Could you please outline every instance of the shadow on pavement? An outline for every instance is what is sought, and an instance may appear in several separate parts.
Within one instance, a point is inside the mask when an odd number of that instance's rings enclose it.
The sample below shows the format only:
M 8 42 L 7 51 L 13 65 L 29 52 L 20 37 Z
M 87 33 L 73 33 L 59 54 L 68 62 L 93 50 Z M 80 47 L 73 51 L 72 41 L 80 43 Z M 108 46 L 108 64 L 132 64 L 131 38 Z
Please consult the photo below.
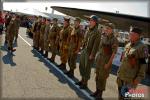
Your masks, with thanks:
M 8 53 L 2 57 L 2 61 L 3 59 L 4 64 L 11 64 L 9 65 L 13 67 L 16 66 L 16 64 L 13 60 L 13 56 L 16 56 L 12 53 L 10 52 L 6 52 Z
M 51 64 L 46 61 L 41 55 L 36 52 L 38 51 L 32 50 L 31 51 L 34 55 L 34 57 L 38 57 L 40 61 L 42 61 L 45 65 L 45 66 L 49 68 L 49 72 L 56 76 L 58 79 L 58 81 L 62 83 L 63 84 L 68 84 L 69 87 L 74 90 L 79 97 L 87 100 L 90 98 L 87 97 L 80 91 L 75 87 L 75 85 L 73 85 L 70 81 L 66 79 L 64 75 L 62 75 L 60 71 L 62 70 L 57 71 L 56 68 L 54 68 Z M 73 83 L 75 84 L 76 81 L 77 83 L 78 79 L 76 78 L 71 79 L 75 82 Z M 86 91 L 90 94 L 92 93 L 91 90 L 87 89 Z M 55 63 L 52 63 L 56 66 L 55 67 L 58 65 Z

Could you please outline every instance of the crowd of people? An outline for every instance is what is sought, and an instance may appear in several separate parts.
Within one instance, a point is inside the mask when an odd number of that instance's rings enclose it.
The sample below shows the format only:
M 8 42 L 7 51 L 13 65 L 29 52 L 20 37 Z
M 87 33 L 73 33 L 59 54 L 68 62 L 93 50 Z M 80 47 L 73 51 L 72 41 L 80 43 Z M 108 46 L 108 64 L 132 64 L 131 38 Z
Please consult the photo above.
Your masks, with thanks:
M 98 100 L 102 99 L 103 92 L 105 90 L 107 79 L 111 70 L 113 60 L 118 48 L 119 44 L 117 39 L 114 35 L 115 24 L 111 23 L 106 23 L 104 29 L 103 27 L 101 31 L 98 26 L 99 24 L 99 19 L 97 15 L 92 15 L 88 18 L 89 20 L 89 25 L 85 32 L 80 26 L 81 20 L 78 16 L 75 18 L 73 27 L 70 24 L 70 17 L 64 17 L 63 27 L 58 26 L 58 19 L 53 17 L 53 19 L 41 17 L 42 16 L 35 17 L 32 27 L 33 39 L 33 48 L 43 55 L 46 58 L 50 60 L 50 62 L 55 62 L 55 58 L 58 52 L 60 53 L 61 64 L 56 67 L 60 68 L 69 78 L 74 78 L 74 71 L 76 68 L 76 63 L 77 57 L 79 52 L 81 52 L 79 66 L 79 71 L 81 76 L 81 80 L 75 84 L 80 86 L 80 89 L 88 89 L 88 80 L 90 79 L 91 69 L 95 61 L 96 63 L 96 67 L 95 71 L 96 75 L 95 79 L 96 87 L 96 91 L 90 95 L 94 97 Z M 117 78 L 118 90 L 118 96 L 121 100 L 125 98 L 121 93 L 121 90 L 124 85 L 129 86 L 134 89 L 141 81 L 145 76 L 145 71 L 147 64 L 146 59 L 148 56 L 148 50 L 146 46 L 141 42 L 140 37 L 142 33 L 141 29 L 135 26 L 131 31 L 129 36 L 130 40 L 125 47 L 124 52 L 123 52 L 120 60 L 122 63 L 118 70 Z M 13 41 L 17 41 L 19 25 L 20 21 L 18 15 L 12 14 L 8 14 L 5 18 L 6 34 L 5 39 L 5 43 L 8 44 L 8 50 L 15 51 L 13 48 Z M 68 71 L 66 68 L 66 63 L 68 63 L 70 69 Z M 49 58 L 48 52 L 52 52 L 52 56 Z

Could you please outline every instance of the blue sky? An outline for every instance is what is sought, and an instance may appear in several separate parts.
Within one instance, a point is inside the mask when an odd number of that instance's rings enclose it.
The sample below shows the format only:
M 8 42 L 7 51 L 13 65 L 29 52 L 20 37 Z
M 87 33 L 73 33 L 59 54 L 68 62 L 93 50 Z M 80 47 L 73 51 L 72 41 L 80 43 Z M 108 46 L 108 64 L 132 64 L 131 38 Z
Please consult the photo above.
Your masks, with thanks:
M 36 9 L 40 11 L 45 12 L 45 7 L 49 7 L 48 8 L 47 12 L 51 13 L 52 8 L 51 10 L 50 6 L 60 6 L 69 7 L 78 8 L 94 10 L 102 11 L 113 12 L 119 11 L 119 13 L 134 15 L 148 17 L 150 17 L 148 13 L 148 1 L 144 1 L 128 2 L 130 1 L 115 2 L 110 1 L 108 2 L 103 2 L 105 1 L 98 2 L 94 1 L 96 2 L 48 2 L 44 3 L 40 2 L 34 2 L 18 3 L 4 3 L 4 5 L 3 5 L 5 10 L 10 10 L 12 9 L 14 11 L 20 11 L 24 9 Z M 55 12 L 55 14 L 59 14 L 61 13 Z

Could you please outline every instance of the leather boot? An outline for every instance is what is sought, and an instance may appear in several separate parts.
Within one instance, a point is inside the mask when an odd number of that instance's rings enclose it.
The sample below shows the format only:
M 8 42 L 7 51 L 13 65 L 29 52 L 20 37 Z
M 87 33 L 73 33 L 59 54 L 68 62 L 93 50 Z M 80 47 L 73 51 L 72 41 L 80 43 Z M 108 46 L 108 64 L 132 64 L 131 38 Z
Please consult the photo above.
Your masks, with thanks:
M 97 94 L 101 91 L 97 88 L 95 92 L 89 96 L 96 97 L 97 95 Z

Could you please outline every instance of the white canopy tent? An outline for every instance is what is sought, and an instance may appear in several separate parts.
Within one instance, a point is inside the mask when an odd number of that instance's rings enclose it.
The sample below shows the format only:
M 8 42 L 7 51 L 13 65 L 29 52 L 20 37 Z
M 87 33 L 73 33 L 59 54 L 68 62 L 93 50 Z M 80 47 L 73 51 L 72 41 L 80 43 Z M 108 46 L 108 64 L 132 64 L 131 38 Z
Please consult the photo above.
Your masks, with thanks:
M 16 13 L 18 13 L 30 15 L 42 16 L 43 17 L 49 18 L 49 16 L 35 9 L 23 9 L 25 10 L 21 10 Z

